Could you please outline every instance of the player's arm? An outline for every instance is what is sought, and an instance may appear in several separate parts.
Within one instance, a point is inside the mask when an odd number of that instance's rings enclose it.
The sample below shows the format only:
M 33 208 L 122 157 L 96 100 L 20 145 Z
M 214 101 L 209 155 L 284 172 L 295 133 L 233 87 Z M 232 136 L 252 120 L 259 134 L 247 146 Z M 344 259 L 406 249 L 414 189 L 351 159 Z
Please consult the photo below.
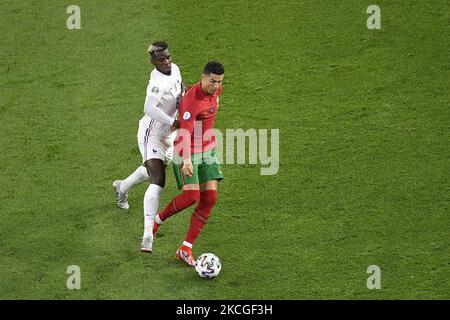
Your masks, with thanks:
M 196 116 L 197 116 L 195 108 L 193 106 L 194 103 L 188 98 L 184 98 L 180 104 L 179 115 L 180 129 L 183 129 L 187 139 L 188 137 L 190 140 L 193 133 L 194 135 L 194 128 Z M 189 156 L 186 157 L 190 157 L 190 154 Z
M 161 110 L 158 106 L 161 99 L 162 93 L 157 86 L 149 85 L 147 89 L 147 95 L 145 100 L 144 109 L 144 113 L 154 119 L 161 122 L 172 126 L 176 120 L 176 119 L 168 115 Z
M 190 144 L 192 140 L 191 138 L 194 133 L 194 129 L 195 121 L 197 115 L 194 106 L 193 108 L 193 103 L 190 98 L 185 98 L 180 105 L 180 132 L 183 136 L 183 141 L 187 142 L 183 151 L 183 163 L 182 172 L 190 177 L 193 175 L 193 166 L 191 160 L 191 148 Z
M 175 120 L 172 125 L 172 131 L 173 131 L 180 128 L 180 124 L 179 120 L 175 118 Z M 181 97 L 178 99 L 182 99 L 184 96 L 186 91 L 186 87 L 183 81 L 181 81 Z M 181 79 L 181 76 L 180 77 Z
M 180 121 L 177 119 L 176 118 L 172 125 L 172 129 L 173 131 L 177 129 L 180 129 Z M 185 83 L 181 82 L 181 98 L 184 97 L 186 89 Z
M 171 130 L 174 131 L 180 128 L 180 123 L 178 119 L 175 119 L 171 126 Z
M 185 84 L 183 83 L 185 82 L 181 82 L 181 95 L 183 98 L 186 92 L 186 88 L 187 88 Z

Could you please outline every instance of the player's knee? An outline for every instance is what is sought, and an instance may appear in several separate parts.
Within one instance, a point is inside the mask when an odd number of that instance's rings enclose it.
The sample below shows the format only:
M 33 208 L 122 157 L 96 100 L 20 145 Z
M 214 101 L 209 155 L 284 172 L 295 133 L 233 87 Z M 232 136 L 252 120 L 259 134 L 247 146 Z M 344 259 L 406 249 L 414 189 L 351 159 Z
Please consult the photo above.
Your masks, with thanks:
M 151 183 L 154 184 L 155 184 L 163 188 L 164 188 L 165 184 L 165 171 L 159 170 L 155 170 L 155 169 L 151 171 Z
M 165 174 L 165 167 L 161 159 L 151 159 L 147 160 L 144 164 L 150 177 L 151 177 L 151 183 L 159 186 L 163 188 L 164 188 L 165 184 L 166 177 Z
M 213 190 L 207 190 L 201 193 L 200 202 L 205 205 L 210 207 L 214 206 L 217 200 L 217 191 Z
M 184 190 L 183 192 L 185 195 L 187 203 L 188 201 L 189 206 L 194 204 L 198 202 L 200 198 L 200 191 L 198 190 Z
M 161 187 L 162 188 L 166 187 L 165 186 L 165 177 L 160 176 L 162 175 L 158 175 L 154 177 L 152 177 L 152 184 L 155 184 Z

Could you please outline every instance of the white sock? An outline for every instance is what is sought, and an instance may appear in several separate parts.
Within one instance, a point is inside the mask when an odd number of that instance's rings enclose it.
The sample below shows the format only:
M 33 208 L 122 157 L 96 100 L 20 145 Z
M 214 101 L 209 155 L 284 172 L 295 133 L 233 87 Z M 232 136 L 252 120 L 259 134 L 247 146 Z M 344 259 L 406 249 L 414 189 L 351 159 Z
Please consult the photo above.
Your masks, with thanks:
M 145 194 L 144 199 L 144 238 L 153 236 L 153 228 L 154 220 L 159 206 L 161 191 L 162 193 L 163 188 L 155 184 L 150 184 Z
M 120 192 L 125 193 L 133 186 L 137 184 L 141 183 L 147 180 L 150 178 L 145 167 L 141 165 L 134 171 L 131 175 L 121 182 L 120 187 Z
M 160 225 L 164 223 L 165 222 L 161 220 L 159 216 L 159 215 L 158 213 L 155 217 L 155 222 Z
M 184 245 L 192 249 L 193 245 L 190 243 L 186 241 L 184 241 L 183 244 Z

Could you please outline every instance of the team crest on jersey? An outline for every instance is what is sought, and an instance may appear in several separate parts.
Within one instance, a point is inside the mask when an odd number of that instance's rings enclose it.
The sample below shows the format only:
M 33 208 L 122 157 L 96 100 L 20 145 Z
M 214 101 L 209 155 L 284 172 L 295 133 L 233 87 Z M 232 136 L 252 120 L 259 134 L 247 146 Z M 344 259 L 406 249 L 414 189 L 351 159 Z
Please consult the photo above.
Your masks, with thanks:
M 211 113 L 214 113 L 215 110 L 214 105 L 210 110 Z
M 151 90 L 151 92 L 157 94 L 159 93 L 159 88 L 155 86 L 156 87 L 152 87 Z
M 183 119 L 185 120 L 189 120 L 191 117 L 191 116 L 190 112 L 186 111 L 183 115 Z

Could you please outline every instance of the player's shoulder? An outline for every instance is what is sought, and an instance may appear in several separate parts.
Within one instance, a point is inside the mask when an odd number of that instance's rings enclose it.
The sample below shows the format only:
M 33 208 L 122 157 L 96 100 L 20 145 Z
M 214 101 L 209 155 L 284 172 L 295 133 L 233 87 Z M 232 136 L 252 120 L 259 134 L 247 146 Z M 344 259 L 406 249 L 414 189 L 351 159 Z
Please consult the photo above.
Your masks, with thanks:
M 172 65 L 172 72 L 175 71 L 175 72 L 180 73 L 180 69 L 178 65 L 172 62 L 171 67 Z
M 195 100 L 197 95 L 197 91 L 199 87 L 200 83 L 196 83 L 196 84 L 191 85 L 186 88 L 186 91 L 183 100 Z
M 164 82 L 164 78 L 160 72 L 155 68 L 151 71 L 150 76 L 149 83 L 153 83 Z
M 149 82 L 147 88 L 147 92 L 150 90 L 156 90 L 159 92 L 165 91 L 166 90 L 168 85 L 166 80 L 162 75 L 161 73 L 156 70 L 156 68 L 151 72 Z
M 188 87 L 181 101 L 181 105 L 180 109 L 186 109 L 193 110 L 194 107 L 195 109 L 197 99 L 197 95 L 196 93 L 197 89 L 197 84 L 195 84 Z
M 157 69 L 154 69 L 150 74 L 150 78 L 147 87 L 147 95 L 148 95 L 152 94 L 157 95 L 161 92 L 164 91 L 164 82 L 163 82 L 159 79 L 158 78 L 158 74 L 153 71 Z
M 180 68 L 174 63 L 172 63 L 172 74 L 174 74 L 177 79 L 177 80 L 181 80 L 182 77 L 181 74 Z

